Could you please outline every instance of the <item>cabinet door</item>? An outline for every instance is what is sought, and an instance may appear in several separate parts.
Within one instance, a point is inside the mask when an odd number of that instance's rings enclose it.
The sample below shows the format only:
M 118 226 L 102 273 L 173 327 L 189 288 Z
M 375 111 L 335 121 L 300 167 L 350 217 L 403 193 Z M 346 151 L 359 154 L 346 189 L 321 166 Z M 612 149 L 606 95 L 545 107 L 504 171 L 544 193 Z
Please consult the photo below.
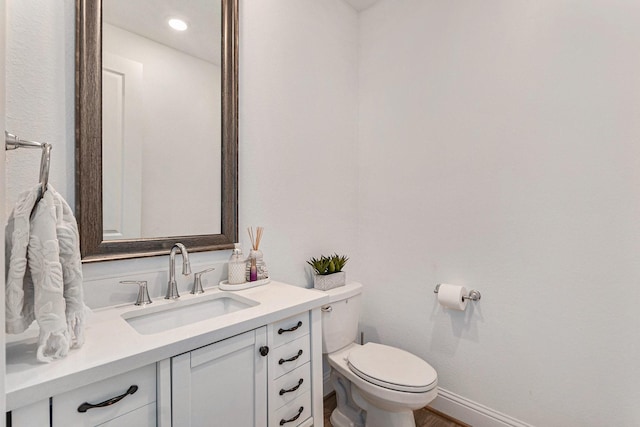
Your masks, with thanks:
M 189 427 L 229 427 L 267 427 L 267 380 L 266 357 L 260 355 L 259 348 L 266 344 L 266 326 L 224 340 L 172 358 L 172 420 L 174 426 Z
M 48 398 L 24 407 L 15 409 L 11 413 L 11 422 L 6 424 L 12 427 L 19 427 L 46 426 L 50 426 L 50 403 Z

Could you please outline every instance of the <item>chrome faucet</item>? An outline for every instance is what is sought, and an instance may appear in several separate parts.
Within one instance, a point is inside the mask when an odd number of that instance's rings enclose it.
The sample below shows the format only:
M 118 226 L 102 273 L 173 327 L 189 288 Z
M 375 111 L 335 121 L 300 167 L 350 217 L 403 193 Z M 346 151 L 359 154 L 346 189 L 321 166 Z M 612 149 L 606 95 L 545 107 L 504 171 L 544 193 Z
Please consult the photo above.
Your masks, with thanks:
M 179 295 L 175 278 L 175 256 L 178 249 L 181 253 L 183 261 L 183 266 L 182 275 L 190 275 L 191 273 L 189 258 L 188 252 L 185 246 L 181 243 L 175 243 L 172 248 L 170 252 L 169 279 L 167 291 L 165 299 L 176 299 L 180 297 Z

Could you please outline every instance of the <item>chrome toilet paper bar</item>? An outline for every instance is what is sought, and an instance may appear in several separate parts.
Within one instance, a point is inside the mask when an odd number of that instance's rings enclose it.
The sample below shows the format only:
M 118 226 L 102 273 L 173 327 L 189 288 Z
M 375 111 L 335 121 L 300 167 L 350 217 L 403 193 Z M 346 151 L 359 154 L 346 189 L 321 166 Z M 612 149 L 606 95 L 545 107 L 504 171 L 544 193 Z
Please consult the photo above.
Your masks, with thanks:
M 464 301 L 465 300 L 478 301 L 481 299 L 481 294 L 479 291 L 475 290 L 471 289 L 473 290 L 469 290 L 468 295 L 462 297 Z M 436 294 L 439 292 L 439 288 L 441 284 L 437 284 L 433 292 Z

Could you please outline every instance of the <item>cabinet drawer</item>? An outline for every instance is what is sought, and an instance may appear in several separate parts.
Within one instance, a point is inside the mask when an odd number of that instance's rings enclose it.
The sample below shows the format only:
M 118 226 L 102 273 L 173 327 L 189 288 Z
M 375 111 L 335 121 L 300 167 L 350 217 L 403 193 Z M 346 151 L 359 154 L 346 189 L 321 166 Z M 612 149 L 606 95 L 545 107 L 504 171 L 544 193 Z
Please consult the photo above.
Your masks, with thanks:
M 99 425 L 99 427 L 156 427 L 157 424 L 156 419 L 156 407 L 155 403 L 151 403 L 143 407 L 134 410 L 114 419 Z
M 274 403 L 273 408 L 278 408 L 292 401 L 309 390 L 311 382 L 310 379 L 310 364 L 306 363 L 274 381 L 270 398 L 272 399 Z
M 282 426 L 289 427 L 298 426 L 303 423 L 311 417 L 311 399 L 310 392 L 307 392 L 275 411 L 271 420 L 270 426 Z
M 310 361 L 310 352 L 309 335 L 305 335 L 291 342 L 274 349 L 273 354 L 269 356 L 270 366 L 273 373 L 272 379 L 275 379 Z
M 52 427 L 81 426 L 95 426 L 117 418 L 137 409 L 155 402 L 156 398 L 156 370 L 155 363 L 147 366 L 52 397 Z M 85 413 L 78 412 L 78 407 L 85 402 L 97 404 L 125 393 L 133 384 L 138 387 L 136 392 L 125 397 L 120 401 L 110 406 L 88 409 Z
M 304 312 L 273 324 L 272 337 L 272 341 L 271 346 L 275 348 L 309 333 L 309 316 L 308 312 Z

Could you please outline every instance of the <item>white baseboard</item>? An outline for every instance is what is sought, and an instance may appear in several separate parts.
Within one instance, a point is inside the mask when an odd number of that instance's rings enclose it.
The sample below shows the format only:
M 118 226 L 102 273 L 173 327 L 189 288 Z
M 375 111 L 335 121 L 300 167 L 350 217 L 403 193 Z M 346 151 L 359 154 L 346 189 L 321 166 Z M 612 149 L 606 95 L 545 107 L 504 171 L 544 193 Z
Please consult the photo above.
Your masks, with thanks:
M 434 401 L 429 404 L 430 407 L 440 412 L 474 427 L 535 427 L 531 425 L 499 412 L 442 388 L 438 388 L 438 395 Z M 323 395 L 325 397 L 334 391 L 330 379 L 330 372 L 324 372 L 323 379 Z
M 533 427 L 533 426 L 501 413 L 444 389 L 439 388 L 438 396 L 429 406 L 436 410 L 474 427 Z

